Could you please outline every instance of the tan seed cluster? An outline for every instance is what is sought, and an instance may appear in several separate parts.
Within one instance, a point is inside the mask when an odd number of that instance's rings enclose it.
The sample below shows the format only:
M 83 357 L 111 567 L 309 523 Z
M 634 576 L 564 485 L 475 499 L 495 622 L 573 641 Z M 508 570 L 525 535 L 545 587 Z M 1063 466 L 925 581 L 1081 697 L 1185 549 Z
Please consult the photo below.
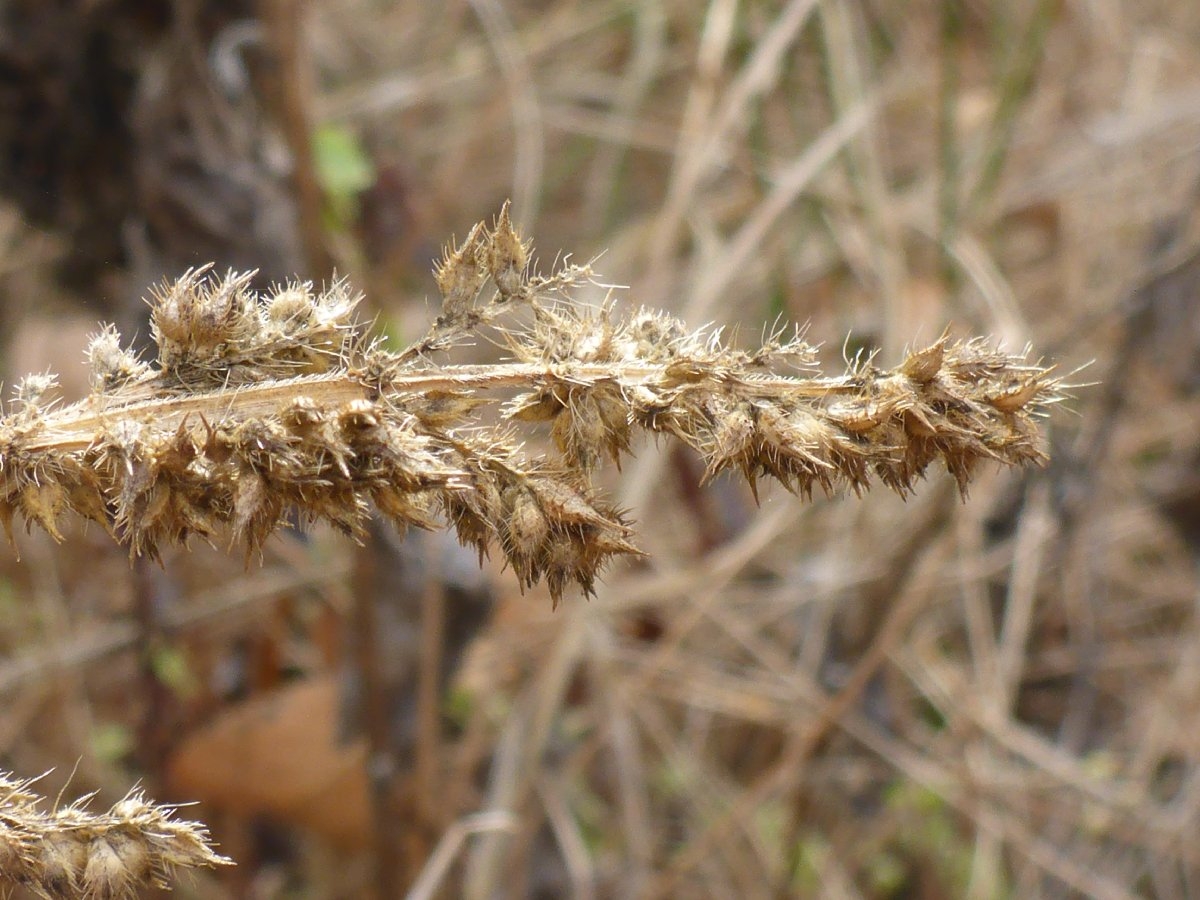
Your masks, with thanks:
M 88 900 L 122 900 L 136 896 L 141 886 L 167 887 L 176 869 L 228 865 L 231 861 L 213 852 L 206 829 L 198 823 L 177 819 L 172 808 L 153 805 L 135 790 L 104 813 L 87 811 L 88 796 L 69 806 L 47 813 L 40 798 L 31 788 L 31 783 L 0 774 L 0 878 L 20 884 L 47 899 L 84 898 Z
M 571 289 L 592 277 L 589 267 L 567 265 L 547 277 L 531 272 L 530 247 L 514 229 L 506 206 L 491 227 L 481 223 L 447 251 L 435 270 L 444 305 L 425 336 L 398 354 L 370 342 L 353 322 L 355 299 L 342 282 L 320 291 L 297 283 L 260 295 L 249 288 L 249 276 L 195 270 L 157 288 L 151 298 L 155 359 L 142 362 L 123 349 L 114 328 L 101 330 L 88 351 L 93 390 L 88 399 L 66 407 L 53 404 L 53 377 L 32 375 L 21 383 L 0 427 L 0 517 L 8 529 L 16 516 L 59 537 L 59 521 L 69 512 L 100 523 L 137 554 L 157 555 L 163 546 L 200 539 L 232 542 L 252 554 L 293 513 L 358 535 L 372 507 L 401 527 L 449 525 L 482 554 L 497 546 L 525 588 L 544 579 L 556 603 L 570 583 L 589 591 L 609 558 L 637 553 L 626 517 L 595 494 L 589 472 L 604 457 L 620 461 L 639 429 L 676 437 L 705 457 L 708 477 L 735 471 L 753 486 L 766 474 L 805 497 L 816 489 L 863 491 L 875 480 L 906 494 L 932 463 L 943 463 L 964 490 L 980 460 L 1021 466 L 1044 461 L 1036 418 L 1061 395 L 1051 371 L 1000 351 L 985 341 L 942 338 L 886 371 L 867 361 L 836 377 L 822 377 L 802 334 L 775 334 L 750 351 L 729 346 L 719 331 L 693 331 L 671 316 L 648 309 L 619 317 L 610 304 L 591 310 L 571 300 Z M 485 332 L 510 349 L 511 361 L 488 366 L 452 365 L 434 358 L 472 336 Z M 551 459 L 527 459 L 514 426 L 547 421 L 561 454 Z M 477 408 L 498 403 L 509 425 L 483 425 Z

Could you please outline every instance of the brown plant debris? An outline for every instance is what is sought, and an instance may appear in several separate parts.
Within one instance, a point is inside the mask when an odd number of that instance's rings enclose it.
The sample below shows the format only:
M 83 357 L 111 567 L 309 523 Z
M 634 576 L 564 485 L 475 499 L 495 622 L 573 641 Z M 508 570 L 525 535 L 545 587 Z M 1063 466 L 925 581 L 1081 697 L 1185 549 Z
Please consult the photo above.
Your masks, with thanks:
M 704 456 L 708 477 L 733 470 L 751 483 L 768 474 L 799 495 L 848 487 L 859 493 L 876 480 L 905 495 L 933 461 L 941 460 L 964 491 L 982 459 L 1021 466 L 1045 461 L 1035 418 L 1061 397 L 1060 383 L 1048 369 L 1000 351 L 987 341 L 939 339 L 888 371 L 862 360 L 835 378 L 814 372 L 814 352 L 800 333 L 771 335 L 758 350 L 735 350 L 715 331 L 693 331 L 668 314 L 644 309 L 622 317 L 608 303 L 596 310 L 571 301 L 571 289 L 593 278 L 588 266 L 566 265 L 547 277 L 531 272 L 529 245 L 514 231 L 506 207 L 491 227 L 481 223 L 447 250 L 435 273 L 444 304 L 425 337 L 397 354 L 366 338 L 353 319 L 356 299 L 343 281 L 316 292 L 309 284 L 288 284 L 261 296 L 250 289 L 248 275 L 194 270 L 157 288 L 150 299 L 156 359 L 142 362 L 125 350 L 111 326 L 98 333 L 88 350 L 93 394 L 72 406 L 54 406 L 52 376 L 30 376 L 20 382 L 0 424 L 0 514 L 10 534 L 14 514 L 60 538 L 59 520 L 69 511 L 100 523 L 135 553 L 156 556 L 163 545 L 222 536 L 254 553 L 292 510 L 357 536 L 372 505 L 400 526 L 434 527 L 440 516 L 482 554 L 498 545 L 524 588 L 545 578 L 556 603 L 570 582 L 591 593 L 597 573 L 612 556 L 637 553 L 625 516 L 595 493 L 588 477 L 598 461 L 628 452 L 635 428 L 674 436 Z M 510 350 L 510 360 L 496 365 L 442 365 L 431 357 L 479 334 L 489 334 Z M 525 422 L 548 422 L 560 453 L 553 459 L 530 459 L 521 452 L 514 428 Z M 476 408 L 502 400 L 503 426 L 481 424 Z
M 175 818 L 175 809 L 149 803 L 139 791 L 132 791 L 105 812 L 97 813 L 86 810 L 90 795 L 56 811 L 44 811 L 42 800 L 32 788 L 32 782 L 0 774 L 0 878 L 23 885 L 44 898 L 87 898 L 103 900 L 135 897 L 140 886 L 169 887 L 169 881 L 176 869 L 228 865 L 232 862 L 214 852 L 203 824 Z

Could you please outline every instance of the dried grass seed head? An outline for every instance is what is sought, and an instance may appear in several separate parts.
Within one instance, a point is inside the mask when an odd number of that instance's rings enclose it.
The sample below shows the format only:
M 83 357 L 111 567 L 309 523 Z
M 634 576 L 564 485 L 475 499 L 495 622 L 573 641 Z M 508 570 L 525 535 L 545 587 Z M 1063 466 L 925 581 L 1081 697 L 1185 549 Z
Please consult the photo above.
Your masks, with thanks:
M 25 885 L 37 895 L 54 900 L 75 896 L 100 900 L 132 900 L 142 887 L 167 887 L 169 878 L 177 867 L 208 867 L 231 864 L 230 860 L 215 854 L 202 824 L 175 819 L 173 808 L 155 806 L 134 792 L 105 812 L 94 813 L 87 809 L 91 794 L 65 807 L 48 812 L 41 810 L 41 798 L 26 792 L 0 800 L 0 877 Z
M 530 249 L 514 228 L 506 206 L 490 228 L 481 223 L 446 251 L 436 273 L 445 306 L 425 337 L 398 354 L 365 343 L 352 318 L 357 299 L 343 280 L 320 291 L 296 282 L 259 295 L 249 288 L 250 276 L 195 269 L 153 291 L 152 318 L 158 358 L 142 364 L 122 350 L 114 329 L 95 336 L 88 353 L 97 396 L 68 408 L 50 408 L 46 381 L 28 380 L 12 412 L 0 420 L 0 519 L 17 514 L 55 534 L 66 510 L 102 521 L 137 553 L 156 554 L 161 545 L 225 533 L 252 553 L 295 508 L 305 520 L 321 520 L 358 535 L 372 504 L 402 526 L 432 527 L 439 508 L 462 541 L 484 552 L 498 544 L 524 587 L 544 579 L 556 599 L 570 582 L 588 591 L 608 558 L 637 553 L 623 515 L 597 498 L 587 478 L 600 459 L 628 453 L 635 428 L 675 437 L 704 455 L 707 479 L 721 472 L 740 472 L 752 485 L 768 474 L 796 492 L 862 490 L 876 480 L 904 494 L 939 459 L 964 489 L 976 465 L 985 458 L 1020 466 L 1043 461 L 1036 419 L 1060 394 L 1052 373 L 981 341 L 952 341 L 945 335 L 886 372 L 867 361 L 834 378 L 807 372 L 815 352 L 800 333 L 771 328 L 758 348 L 739 350 L 715 328 L 691 330 L 673 316 L 644 308 L 619 317 L 608 299 L 596 309 L 574 303 L 571 289 L 593 278 L 590 267 L 566 263 L 549 275 L 530 274 Z M 547 422 L 560 453 L 551 461 L 526 460 L 516 434 L 473 419 L 476 407 L 502 399 L 509 388 L 518 394 L 501 411 L 510 421 Z M 486 329 L 499 336 L 516 361 L 490 366 L 438 366 L 429 355 Z M 497 288 L 491 302 L 479 302 L 489 278 Z

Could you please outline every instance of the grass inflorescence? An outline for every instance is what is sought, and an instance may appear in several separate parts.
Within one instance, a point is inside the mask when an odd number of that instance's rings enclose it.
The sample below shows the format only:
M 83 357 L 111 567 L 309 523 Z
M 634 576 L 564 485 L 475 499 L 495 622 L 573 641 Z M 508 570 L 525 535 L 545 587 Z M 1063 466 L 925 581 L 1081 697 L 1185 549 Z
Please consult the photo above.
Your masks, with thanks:
M 387 351 L 355 323 L 356 298 L 343 281 L 319 291 L 299 282 L 256 294 L 247 275 L 196 269 L 154 290 L 150 301 L 155 358 L 144 362 L 127 350 L 111 326 L 95 335 L 88 352 L 93 392 L 74 405 L 55 405 L 51 375 L 27 376 L 0 422 L 0 515 L 10 532 L 15 515 L 60 537 L 59 522 L 68 511 L 99 523 L 137 555 L 159 556 L 160 548 L 197 536 L 257 551 L 272 532 L 295 514 L 358 535 L 373 507 L 401 527 L 431 528 L 444 521 L 482 554 L 498 545 L 524 588 L 544 579 L 556 603 L 571 583 L 590 593 L 599 570 L 614 556 L 637 554 L 627 516 L 597 494 L 590 473 L 602 458 L 621 459 L 638 429 L 677 438 L 703 456 L 709 477 L 731 470 L 755 485 L 766 474 L 802 496 L 847 487 L 859 493 L 877 480 L 904 495 L 935 461 L 942 461 L 964 491 L 979 461 L 1032 465 L 1044 460 L 1035 418 L 1061 395 L 1051 370 L 1001 351 L 988 341 L 939 339 L 888 370 L 860 360 L 839 376 L 821 376 L 801 332 L 773 334 L 756 350 L 735 349 L 715 330 L 693 330 L 668 314 L 643 309 L 619 316 L 610 302 L 593 309 L 572 301 L 571 291 L 594 278 L 589 266 L 565 265 L 549 275 L 538 275 L 505 207 L 492 225 L 479 224 L 446 251 L 435 273 L 444 304 L 423 338 L 400 352 Z M 434 359 L 480 333 L 507 348 L 508 360 L 492 365 L 441 364 Z M 522 451 L 518 429 L 528 422 L 548 422 L 559 453 L 534 459 Z M 498 424 L 479 413 L 488 404 L 501 410 Z
M 0 878 L 21 884 L 40 896 L 54 900 L 79 897 L 104 900 L 133 897 L 140 886 L 167 887 L 175 869 L 225 865 L 231 862 L 213 851 L 204 825 L 176 818 L 174 809 L 149 803 L 140 791 L 132 791 L 105 812 L 92 812 L 86 808 L 91 796 L 54 810 L 47 810 L 31 781 L 14 779 L 0 772 Z

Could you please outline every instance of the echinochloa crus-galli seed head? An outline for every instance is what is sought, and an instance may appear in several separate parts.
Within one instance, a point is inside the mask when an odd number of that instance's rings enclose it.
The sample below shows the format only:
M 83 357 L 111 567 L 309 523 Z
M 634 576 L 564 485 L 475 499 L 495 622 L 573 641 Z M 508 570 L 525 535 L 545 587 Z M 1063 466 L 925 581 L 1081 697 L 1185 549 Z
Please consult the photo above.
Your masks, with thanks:
M 659 310 L 584 307 L 571 299 L 572 289 L 594 277 L 588 265 L 565 265 L 547 276 L 534 271 L 530 244 L 516 233 L 506 206 L 492 224 L 481 223 L 446 250 L 434 273 L 444 302 L 425 336 L 399 353 L 386 350 L 355 323 L 356 296 L 342 280 L 320 290 L 298 282 L 259 295 L 244 274 L 192 270 L 150 292 L 154 359 L 138 360 L 110 325 L 97 332 L 88 351 L 92 393 L 78 404 L 55 405 L 51 376 L 31 376 L 20 382 L 0 424 L 0 515 L 10 536 L 14 517 L 60 538 L 59 523 L 69 512 L 96 521 L 137 554 L 157 556 L 161 547 L 193 538 L 231 542 L 252 554 L 292 513 L 358 535 L 373 507 L 400 527 L 449 525 L 482 555 L 498 547 L 524 588 L 544 579 L 556 603 L 572 583 L 590 594 L 600 570 L 613 557 L 638 553 L 628 518 L 593 489 L 590 473 L 605 459 L 620 460 L 637 429 L 672 436 L 701 454 L 709 477 L 732 471 L 752 485 L 768 475 L 803 497 L 847 487 L 858 494 L 877 481 L 905 495 L 934 462 L 944 464 L 964 492 L 980 461 L 1022 466 L 1045 462 L 1037 418 L 1062 397 L 1062 382 L 1047 368 L 1002 351 L 987 340 L 941 338 L 886 370 L 862 361 L 837 376 L 820 375 L 801 332 L 775 333 L 756 349 L 735 349 L 715 330 L 694 330 Z M 443 363 L 444 354 L 479 332 L 508 348 L 508 360 L 492 366 Z M 526 455 L 518 429 L 545 422 L 558 450 L 544 457 Z M 482 425 L 479 406 L 499 404 L 501 425 Z
M 18 780 L 0 772 L 0 878 L 23 885 L 40 897 L 118 900 L 135 897 L 140 886 L 167 888 L 176 869 L 230 865 L 231 861 L 213 852 L 206 827 L 198 823 L 177 818 L 175 809 L 148 802 L 140 791 L 132 791 L 106 811 L 98 812 L 88 809 L 92 794 L 58 809 L 49 809 L 28 780 Z

